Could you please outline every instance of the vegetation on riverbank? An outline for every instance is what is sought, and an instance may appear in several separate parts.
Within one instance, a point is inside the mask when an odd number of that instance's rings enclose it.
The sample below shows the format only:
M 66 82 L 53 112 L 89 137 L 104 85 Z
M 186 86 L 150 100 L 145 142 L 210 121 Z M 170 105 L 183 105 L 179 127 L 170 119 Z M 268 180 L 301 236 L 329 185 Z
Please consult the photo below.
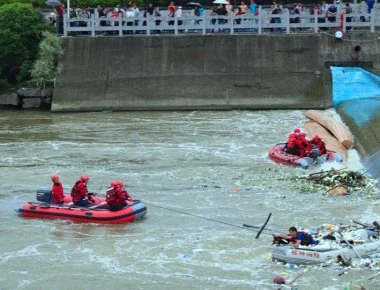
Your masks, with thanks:
M 32 75 L 36 78 L 33 82 L 40 85 L 45 85 L 52 82 L 52 78 L 55 79 L 56 66 L 58 62 L 58 58 L 61 53 L 60 42 L 59 38 L 55 35 L 52 28 L 41 13 L 34 8 L 31 3 L 19 3 L 25 1 L 0 0 L 0 40 L 0 45 L 1 49 L 0 58 L 0 92 L 12 91 L 23 85 L 31 80 Z M 18 2 L 14 3 L 4 4 L 4 2 Z M 45 39 L 43 46 L 40 42 Z M 35 62 L 39 55 L 39 62 Z
M 61 43 L 61 39 L 56 35 L 47 31 L 43 31 L 43 39 L 39 45 L 39 51 L 38 58 L 35 62 L 32 69 L 31 74 L 31 83 L 39 87 L 53 86 L 56 76 L 60 72 L 61 68 L 58 63 L 59 58 L 63 53 L 63 49 Z

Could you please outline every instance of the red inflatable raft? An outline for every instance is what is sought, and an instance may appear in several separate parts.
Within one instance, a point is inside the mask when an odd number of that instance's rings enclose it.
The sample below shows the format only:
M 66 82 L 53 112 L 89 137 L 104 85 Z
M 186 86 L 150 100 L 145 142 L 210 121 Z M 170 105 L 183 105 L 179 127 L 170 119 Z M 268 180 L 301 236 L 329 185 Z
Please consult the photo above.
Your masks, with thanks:
M 112 211 L 100 207 L 105 202 L 105 198 L 94 196 L 96 203 L 94 206 L 88 208 L 84 207 L 79 207 L 72 204 L 70 195 L 65 195 L 65 203 L 62 205 L 57 205 L 46 202 L 49 198 L 45 199 L 45 197 L 49 195 L 49 190 L 37 190 L 37 197 L 39 201 L 25 203 L 18 211 L 19 215 L 25 218 L 36 218 L 57 219 L 68 220 L 76 222 L 103 223 L 101 224 L 116 224 L 132 222 L 134 221 L 143 219 L 146 214 L 147 210 L 146 206 L 141 202 L 136 200 L 134 201 L 127 201 L 127 206 L 120 210 L 116 211 Z
M 280 143 L 270 148 L 268 156 L 272 160 L 278 163 L 289 166 L 300 167 L 306 169 L 310 166 L 323 163 L 327 161 L 332 161 L 341 162 L 343 161 L 343 157 L 340 153 L 328 150 L 326 154 L 321 155 L 314 158 L 308 157 L 304 157 L 302 158 L 296 155 L 290 154 L 284 151 L 285 143 Z

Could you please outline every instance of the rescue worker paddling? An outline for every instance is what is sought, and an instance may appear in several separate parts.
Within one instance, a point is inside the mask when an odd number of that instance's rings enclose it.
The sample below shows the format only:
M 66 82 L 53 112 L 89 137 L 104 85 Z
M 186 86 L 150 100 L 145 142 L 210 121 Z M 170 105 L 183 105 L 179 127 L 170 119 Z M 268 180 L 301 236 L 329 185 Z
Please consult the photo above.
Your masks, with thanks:
M 322 140 L 318 135 L 315 135 L 311 141 L 310 142 L 311 144 L 316 146 L 319 151 L 319 155 L 323 155 L 327 152 L 325 144 Z
M 296 227 L 293 226 L 289 228 L 289 234 L 287 235 L 274 235 L 274 242 L 277 243 L 287 243 L 292 246 L 297 247 L 300 245 L 307 246 L 312 245 L 316 245 L 320 242 L 318 241 L 313 239 L 313 237 L 309 234 L 303 231 L 298 231 Z
M 115 211 L 120 210 L 126 206 L 127 206 L 127 200 L 132 200 L 132 198 L 124 188 L 124 184 L 123 182 L 119 180 L 114 180 L 116 181 L 111 181 L 110 186 L 107 190 L 106 197 L 107 206 L 111 211 Z
M 72 188 L 71 193 L 72 200 L 75 205 L 84 207 L 88 207 L 95 203 L 95 201 L 93 197 L 92 198 L 93 193 L 89 193 L 87 188 L 87 184 L 89 181 L 89 176 L 85 175 L 81 175 L 78 181 L 76 181 L 76 182 Z

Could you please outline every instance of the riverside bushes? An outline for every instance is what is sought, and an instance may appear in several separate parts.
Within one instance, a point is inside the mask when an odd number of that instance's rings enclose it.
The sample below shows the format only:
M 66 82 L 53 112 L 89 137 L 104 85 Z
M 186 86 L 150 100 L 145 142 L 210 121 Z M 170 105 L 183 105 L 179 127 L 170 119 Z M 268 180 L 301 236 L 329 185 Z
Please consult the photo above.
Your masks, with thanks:
M 13 3 L 0 5 L 0 92 L 12 87 L 16 87 L 20 84 L 30 79 L 30 73 L 34 62 L 38 54 L 39 43 L 42 39 L 42 32 L 53 29 L 48 24 L 43 15 L 39 12 L 29 3 Z

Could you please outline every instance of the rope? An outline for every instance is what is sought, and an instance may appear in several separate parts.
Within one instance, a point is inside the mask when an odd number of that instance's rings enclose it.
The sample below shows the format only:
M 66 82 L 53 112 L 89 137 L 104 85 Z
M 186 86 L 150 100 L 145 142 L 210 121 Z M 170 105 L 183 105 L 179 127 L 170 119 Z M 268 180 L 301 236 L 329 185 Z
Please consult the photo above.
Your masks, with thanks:
M 149 203 L 148 203 L 144 201 L 145 204 L 159 208 L 170 211 L 193 217 L 217 223 L 229 226 L 241 229 L 244 229 L 255 232 L 259 232 L 259 230 L 252 229 L 237 225 L 226 222 L 205 217 L 189 213 L 173 209 L 157 205 Z M 272 235 L 271 233 L 267 233 L 263 232 L 262 234 Z M 274 232 L 268 229 L 264 229 L 265 231 L 272 232 Z
M 379 38 L 375 39 L 367 40 L 354 40 L 342 38 L 341 40 L 347 42 L 360 43 L 375 42 L 379 40 Z M 335 34 L 327 33 L 329 32 L 322 32 L 324 31 L 320 32 L 320 34 L 324 34 L 331 37 L 335 38 Z

